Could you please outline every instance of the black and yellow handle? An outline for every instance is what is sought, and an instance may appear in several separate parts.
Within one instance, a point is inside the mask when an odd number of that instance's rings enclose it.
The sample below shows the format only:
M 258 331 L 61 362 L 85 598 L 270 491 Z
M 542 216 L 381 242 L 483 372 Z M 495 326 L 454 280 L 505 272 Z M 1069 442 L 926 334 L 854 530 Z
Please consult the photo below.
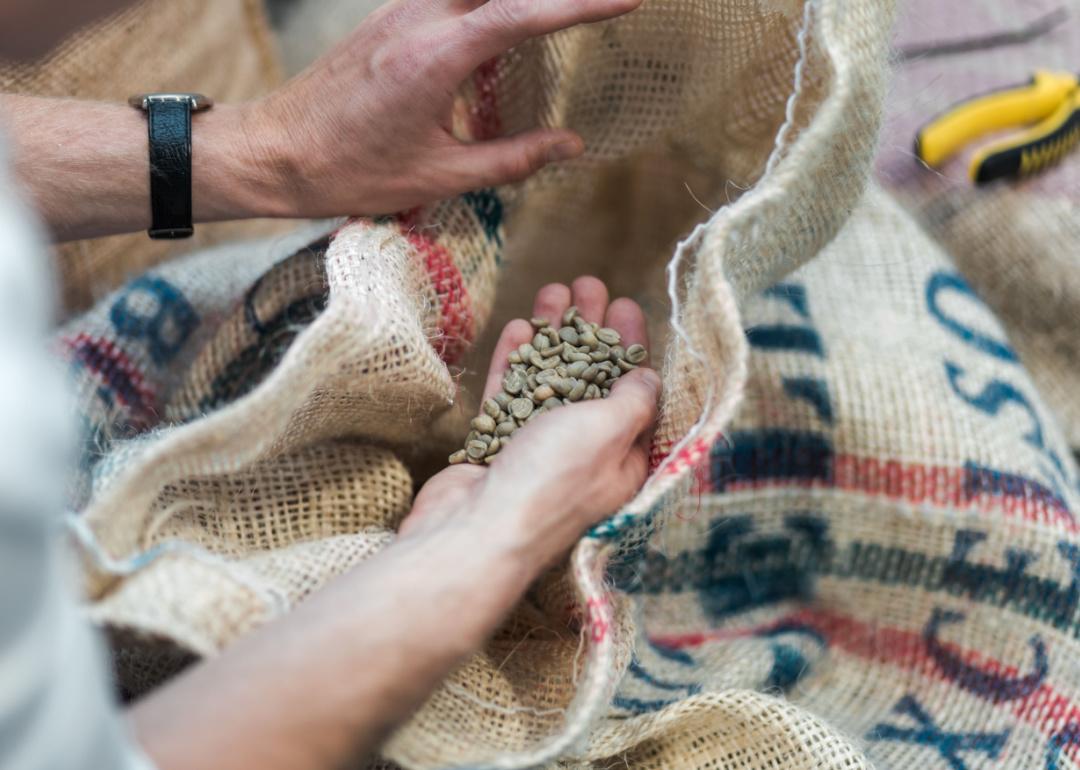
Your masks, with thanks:
M 971 179 L 979 185 L 1003 178 L 1019 178 L 1035 174 L 1058 162 L 1080 142 L 1080 90 L 1078 90 L 1049 117 L 1017 136 L 1008 138 L 980 149 L 972 158 L 970 170 Z
M 918 132 L 915 144 L 916 156 L 932 167 L 938 166 L 968 143 L 984 135 L 1006 129 L 1031 125 L 1029 129 L 1017 136 L 993 144 L 976 154 L 971 167 L 971 176 L 978 184 L 1009 176 L 1020 176 L 1038 171 L 1061 157 L 1080 137 L 1075 129 L 1080 95 L 1080 80 L 1072 73 L 1038 71 L 1028 84 L 994 91 L 964 102 L 939 115 Z

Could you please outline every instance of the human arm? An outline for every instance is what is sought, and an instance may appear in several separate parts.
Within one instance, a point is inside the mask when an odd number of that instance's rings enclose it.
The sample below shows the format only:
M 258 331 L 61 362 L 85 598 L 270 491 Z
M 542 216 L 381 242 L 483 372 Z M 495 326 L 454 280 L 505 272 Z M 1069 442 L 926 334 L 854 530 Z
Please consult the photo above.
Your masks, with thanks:
M 454 466 L 437 475 L 422 490 L 396 544 L 305 601 L 294 613 L 252 635 L 133 708 L 133 717 L 140 742 L 163 770 L 212 768 L 312 770 L 337 766 L 347 756 L 372 752 L 384 737 L 411 714 L 456 664 L 482 644 L 542 570 L 564 554 L 587 527 L 615 511 L 639 489 L 647 472 L 647 444 L 655 414 L 659 382 L 654 372 L 642 370 L 620 379 L 608 400 L 581 403 L 547 414 L 522 429 L 489 467 Z M 605 288 L 593 278 L 574 283 L 573 300 L 587 320 L 605 321 L 630 342 L 645 342 L 644 321 L 639 308 L 625 299 L 608 304 Z M 497 389 L 508 352 L 533 335 L 527 322 L 508 325 L 497 348 L 487 391 Z M 570 304 L 572 291 L 555 285 L 539 294 L 534 314 L 555 318 Z
M 538 129 L 516 136 L 465 144 L 454 136 L 452 109 L 457 89 L 481 63 L 528 39 L 574 25 L 615 17 L 634 9 L 642 0 L 394 0 L 375 11 L 340 45 L 269 97 L 248 104 L 222 105 L 193 117 L 193 215 L 200 222 L 259 217 L 324 217 L 389 213 L 483 187 L 521 180 L 548 163 L 575 157 L 585 149 L 579 136 L 565 129 Z M 146 116 L 125 105 L 6 95 L 0 97 L 16 174 L 58 241 L 145 229 L 150 221 Z

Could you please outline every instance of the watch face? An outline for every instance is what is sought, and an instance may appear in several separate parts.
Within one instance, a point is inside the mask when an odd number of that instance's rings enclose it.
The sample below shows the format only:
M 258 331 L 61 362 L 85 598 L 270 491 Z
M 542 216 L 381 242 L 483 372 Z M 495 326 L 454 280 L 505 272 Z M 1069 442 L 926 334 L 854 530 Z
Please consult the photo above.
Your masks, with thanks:
M 192 111 L 197 112 L 211 108 L 214 103 L 210 97 L 197 93 L 148 93 L 133 96 L 129 98 L 129 105 L 144 110 L 148 109 L 151 102 L 186 102 L 191 105 Z

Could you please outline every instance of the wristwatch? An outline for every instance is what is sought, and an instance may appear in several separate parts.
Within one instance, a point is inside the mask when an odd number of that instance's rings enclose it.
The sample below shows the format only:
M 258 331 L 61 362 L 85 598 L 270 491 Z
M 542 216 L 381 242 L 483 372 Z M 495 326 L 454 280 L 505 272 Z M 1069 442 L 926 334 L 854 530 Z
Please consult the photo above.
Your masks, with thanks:
M 193 233 L 192 208 L 192 158 L 191 115 L 209 109 L 214 105 L 212 99 L 198 93 L 152 93 L 132 96 L 129 100 L 130 105 L 144 111 L 148 118 L 150 184 L 152 220 L 149 236 L 155 239 L 177 239 L 190 237 Z

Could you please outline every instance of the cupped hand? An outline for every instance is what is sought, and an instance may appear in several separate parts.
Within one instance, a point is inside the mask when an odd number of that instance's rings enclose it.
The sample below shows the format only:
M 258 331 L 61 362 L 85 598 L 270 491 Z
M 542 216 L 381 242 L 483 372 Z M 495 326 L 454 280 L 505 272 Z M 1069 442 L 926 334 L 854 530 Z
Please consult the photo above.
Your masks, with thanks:
M 518 135 L 471 143 L 460 142 L 451 132 L 453 99 L 460 86 L 480 65 L 528 39 L 580 24 L 613 18 L 635 9 L 643 0 L 394 0 L 373 13 L 340 45 L 270 97 L 252 106 L 248 135 L 258 157 L 271 157 L 269 173 L 278 180 L 269 186 L 283 191 L 276 207 L 282 215 L 312 217 L 392 213 L 475 189 L 522 180 L 547 164 L 576 157 L 585 150 L 581 138 L 570 130 L 538 129 Z
M 580 402 L 544 414 L 519 430 L 489 466 L 455 465 L 434 476 L 418 494 L 413 510 L 402 525 L 401 534 L 406 537 L 446 526 L 477 526 L 489 536 L 509 545 L 539 569 L 568 550 L 587 528 L 615 512 L 639 490 L 647 477 L 649 444 L 657 410 L 661 382 L 653 370 L 644 365 L 619 378 L 607 399 Z M 627 345 L 638 343 L 648 346 L 645 320 L 639 305 L 625 298 L 609 303 L 607 288 L 597 279 L 584 276 L 568 287 L 553 283 L 537 294 L 532 314 L 556 322 L 572 303 L 586 320 L 616 329 Z M 535 334 L 529 322 L 517 319 L 506 326 L 496 346 L 484 394 L 485 400 L 499 391 L 510 352 Z

